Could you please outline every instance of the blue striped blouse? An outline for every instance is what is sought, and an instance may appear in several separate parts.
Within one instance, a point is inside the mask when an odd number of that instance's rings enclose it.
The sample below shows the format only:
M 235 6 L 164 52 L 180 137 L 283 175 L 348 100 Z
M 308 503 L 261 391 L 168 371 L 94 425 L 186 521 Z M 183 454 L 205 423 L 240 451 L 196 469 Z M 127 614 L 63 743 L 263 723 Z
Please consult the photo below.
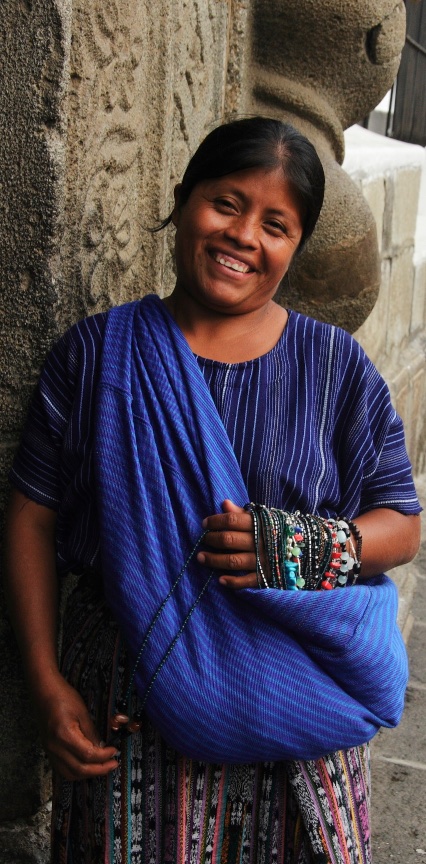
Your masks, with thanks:
M 282 337 L 270 352 L 254 360 L 234 365 L 197 358 L 238 460 L 251 500 L 272 506 L 327 515 L 341 514 L 351 518 L 371 508 L 389 507 L 408 514 L 420 512 L 405 446 L 402 423 L 390 402 L 388 388 L 357 342 L 342 330 L 291 311 Z M 11 483 L 30 498 L 58 512 L 57 537 L 57 558 L 59 572 L 77 571 L 86 566 L 99 566 L 100 558 L 93 461 L 95 403 L 107 313 L 99 313 L 76 324 L 60 339 L 48 356 L 32 401 L 22 439 L 10 475 Z

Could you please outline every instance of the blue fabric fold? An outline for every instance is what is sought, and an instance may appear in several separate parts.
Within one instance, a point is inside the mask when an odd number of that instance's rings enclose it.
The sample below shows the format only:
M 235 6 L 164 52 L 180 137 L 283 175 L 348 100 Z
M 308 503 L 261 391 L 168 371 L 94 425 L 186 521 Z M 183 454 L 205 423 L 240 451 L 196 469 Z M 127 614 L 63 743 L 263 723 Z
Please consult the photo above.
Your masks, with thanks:
M 194 557 L 184 566 L 201 533 L 202 518 L 217 511 L 226 497 L 243 506 L 248 498 L 236 457 L 202 374 L 186 340 L 160 299 L 152 294 L 140 301 L 113 309 L 108 316 L 97 405 L 95 462 L 106 599 L 119 622 L 135 672 L 135 683 L 150 716 L 168 742 L 187 756 L 216 763 L 316 758 L 328 752 L 360 744 L 372 738 L 380 726 L 396 726 L 402 711 L 407 675 L 406 652 L 396 623 L 397 593 L 394 584 L 384 575 L 347 589 L 330 592 L 289 592 L 272 589 L 244 590 L 235 594 L 219 585 L 216 575 L 197 563 Z

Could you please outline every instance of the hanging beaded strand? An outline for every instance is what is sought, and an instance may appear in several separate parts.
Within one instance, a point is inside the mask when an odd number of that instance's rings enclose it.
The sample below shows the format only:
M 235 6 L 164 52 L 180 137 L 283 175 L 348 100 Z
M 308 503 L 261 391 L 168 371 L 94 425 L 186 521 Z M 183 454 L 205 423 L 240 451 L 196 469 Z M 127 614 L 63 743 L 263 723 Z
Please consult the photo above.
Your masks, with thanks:
M 350 520 L 323 518 L 310 514 L 293 513 L 259 504 L 249 503 L 245 508 L 252 515 L 253 523 L 257 581 L 259 589 L 270 588 L 293 591 L 302 590 L 329 590 L 355 583 L 361 570 L 362 536 L 356 524 Z M 108 743 L 116 743 L 121 738 L 140 730 L 143 718 L 143 710 L 138 710 L 130 717 L 129 707 L 131 690 L 136 670 L 155 623 L 182 578 L 193 555 L 208 531 L 204 531 L 191 551 L 171 589 L 160 605 L 142 644 L 132 671 L 125 697 L 117 701 L 115 712 L 110 719 Z M 176 637 L 176 641 L 212 578 L 211 574 L 190 610 Z M 145 696 L 145 700 L 155 680 L 155 674 Z M 166 654 L 156 674 L 167 658 Z
M 166 604 L 176 589 L 186 572 L 187 568 L 195 553 L 208 531 L 204 530 L 196 541 L 172 586 L 160 605 L 145 636 L 130 675 L 126 692 L 122 698 L 116 701 L 115 712 L 109 719 L 109 730 L 108 745 L 118 744 L 120 740 L 140 730 L 143 720 L 143 710 L 139 710 L 133 713 L 132 717 L 129 716 L 129 707 L 133 682 L 140 660 L 154 627 Z M 183 623 L 180 630 L 175 639 L 177 641 L 188 620 L 212 579 L 213 573 L 211 573 L 199 593 Z M 155 675 L 145 694 L 143 705 L 144 705 L 155 678 Z M 157 669 L 157 674 L 162 664 Z

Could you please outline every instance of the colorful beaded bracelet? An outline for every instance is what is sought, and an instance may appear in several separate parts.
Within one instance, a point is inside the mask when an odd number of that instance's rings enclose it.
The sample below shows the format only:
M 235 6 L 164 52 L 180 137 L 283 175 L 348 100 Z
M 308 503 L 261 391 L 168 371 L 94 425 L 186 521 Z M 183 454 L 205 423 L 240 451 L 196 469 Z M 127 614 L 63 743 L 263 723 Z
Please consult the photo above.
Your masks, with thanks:
M 361 560 L 362 537 L 355 523 L 342 519 L 324 518 L 310 514 L 292 513 L 263 505 L 252 503 L 245 505 L 253 520 L 258 588 L 274 588 L 290 590 L 328 590 L 354 583 L 360 571 Z M 356 541 L 356 550 L 352 541 L 351 531 Z

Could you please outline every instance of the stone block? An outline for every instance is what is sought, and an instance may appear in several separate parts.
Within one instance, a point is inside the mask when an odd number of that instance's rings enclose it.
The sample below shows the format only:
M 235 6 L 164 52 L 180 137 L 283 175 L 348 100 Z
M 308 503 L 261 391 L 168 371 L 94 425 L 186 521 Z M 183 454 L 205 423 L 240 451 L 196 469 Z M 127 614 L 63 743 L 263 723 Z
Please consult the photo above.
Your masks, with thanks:
M 273 69 L 297 84 L 311 89 L 311 99 L 319 101 L 324 95 L 329 103 L 327 113 L 322 111 L 322 122 L 331 124 L 330 115 L 336 113 L 345 128 L 365 117 L 378 103 L 389 88 L 396 74 L 405 34 L 405 9 L 403 3 L 384 0 L 351 2 L 340 5 L 330 1 L 302 3 L 297 0 L 288 0 L 284 3 L 276 0 L 253 0 L 253 60 L 261 66 Z M 308 100 L 302 97 L 304 110 Z
M 77 0 L 73 5 L 74 25 L 70 86 L 72 101 L 68 131 L 69 162 L 67 219 L 63 245 L 68 252 L 63 265 L 66 284 L 75 287 L 74 307 L 67 310 L 72 319 L 155 291 L 160 294 L 171 290 L 174 280 L 167 231 L 153 236 L 147 229 L 166 217 L 173 208 L 173 186 L 180 181 L 186 163 L 208 130 L 223 118 L 231 8 L 227 3 L 201 4 L 197 2 L 177 3 L 166 0 L 153 4 L 146 0 L 127 0 L 107 6 L 98 0 L 90 4 Z M 64 325 L 70 322 L 63 316 Z
M 370 358 L 375 364 L 379 368 L 385 359 L 388 324 L 388 311 L 391 267 L 389 259 L 385 259 L 382 263 L 382 273 L 381 284 L 378 298 L 372 311 L 364 323 L 354 334 L 355 337 L 360 343 Z
M 424 472 L 426 451 L 426 365 L 423 357 L 419 355 L 419 368 L 412 378 L 411 417 L 410 427 L 407 430 L 408 450 L 415 475 Z
M 409 626 L 410 616 L 414 591 L 416 583 L 416 571 L 411 564 L 400 566 L 388 571 L 388 574 L 396 584 L 398 591 L 398 625 L 403 633 Z
M 414 258 L 414 284 L 412 308 L 411 327 L 411 331 L 413 335 L 417 334 L 424 330 L 426 323 L 426 258 L 421 258 L 417 260 Z
M 2 698 L 0 704 L 0 741 L 1 751 L 0 794 L 0 821 L 29 816 L 45 802 L 50 793 L 50 774 L 47 763 L 42 753 L 35 725 L 34 712 L 30 703 L 23 677 L 18 649 L 8 623 L 3 619 L 0 626 L 0 648 L 2 659 Z M 4 599 L 1 597 L 1 608 L 4 609 Z
M 50 863 L 50 831 L 51 803 L 49 802 L 31 817 L 4 823 L 0 826 L 0 861 L 9 864 L 46 864 Z
M 393 403 L 404 424 L 407 451 L 413 467 L 414 474 L 419 474 L 424 468 L 424 461 L 426 438 L 426 364 L 421 342 L 412 342 L 405 351 L 398 355 L 397 371 L 392 372 L 390 365 L 380 370 L 389 384 Z
M 369 205 L 374 217 L 377 229 L 377 236 L 379 252 L 382 252 L 384 214 L 385 202 L 385 181 L 384 177 L 373 177 L 363 179 L 362 184 L 362 190 L 364 197 Z
M 41 758 L 41 750 L 35 725 L 34 715 L 23 679 L 23 674 L 18 649 L 7 618 L 3 593 L 0 590 L 0 654 L 1 658 L 0 703 L 0 822 L 9 819 L 28 816 L 44 803 L 50 791 L 49 773 L 44 758 Z M 0 450 L 0 476 L 5 478 L 12 459 L 13 447 L 3 446 Z M 4 479 L 0 491 L 0 503 L 4 505 L 8 492 Z M 3 536 L 3 524 L 0 524 L 0 531 Z
M 414 270 L 413 265 L 413 247 L 407 247 L 391 259 L 391 266 L 388 317 L 388 327 L 386 349 L 390 361 L 397 361 L 397 354 L 403 350 L 407 343 L 410 331 L 412 307 Z
M 228 52 L 225 99 L 224 104 L 227 116 L 246 113 L 247 87 L 251 65 L 251 57 L 247 49 L 247 44 L 249 36 L 249 29 L 251 18 L 251 0 L 233 0 L 228 37 Z
M 415 238 L 421 170 L 418 164 L 404 167 L 400 166 L 387 174 L 385 186 L 386 191 L 384 215 L 383 254 L 390 255 L 398 254 L 402 249 L 413 246 Z
M 396 171 L 394 177 L 394 203 L 392 215 L 392 243 L 394 248 L 398 248 L 413 245 L 415 236 L 421 175 L 421 167 L 413 166 Z
M 407 380 L 404 386 L 397 389 L 394 385 L 393 389 L 393 403 L 398 414 L 402 419 L 405 429 L 409 428 L 411 405 L 411 394 L 409 382 Z

